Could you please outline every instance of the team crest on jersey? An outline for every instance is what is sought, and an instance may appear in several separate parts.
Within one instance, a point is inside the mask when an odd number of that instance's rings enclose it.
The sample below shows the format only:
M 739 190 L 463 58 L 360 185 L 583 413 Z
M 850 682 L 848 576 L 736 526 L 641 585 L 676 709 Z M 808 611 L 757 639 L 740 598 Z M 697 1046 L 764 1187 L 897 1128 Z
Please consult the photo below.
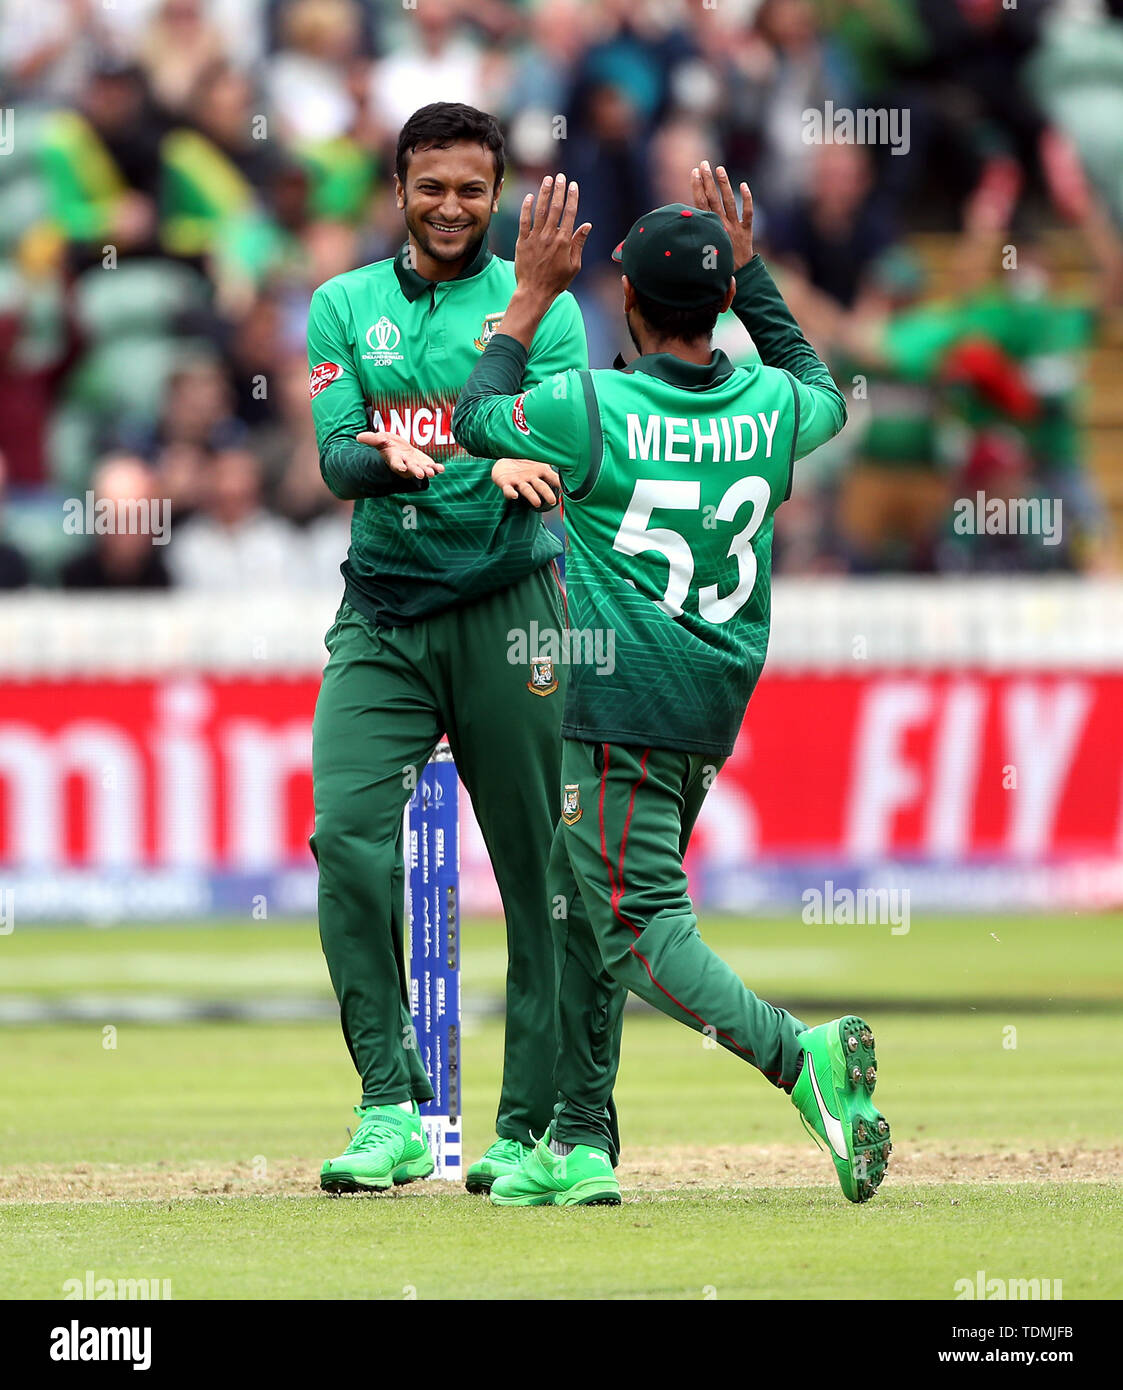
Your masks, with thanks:
M 481 352 L 485 349 L 497 330 L 498 324 L 502 320 L 505 310 L 485 316 L 480 334 L 474 341 L 474 346 Z
M 548 658 L 540 658 L 531 662 L 531 679 L 527 683 L 527 688 L 533 693 L 540 696 L 547 696 L 551 694 L 557 689 L 559 684 L 553 660 Z
M 580 786 L 576 784 L 565 784 L 563 793 L 562 820 L 568 825 L 573 825 L 581 819 L 583 812 L 580 802 Z
M 370 352 L 363 354 L 363 360 L 370 360 L 374 366 L 384 366 L 403 359 L 403 354 L 396 351 L 401 339 L 400 328 L 384 315 L 368 329 L 365 338 Z
M 314 366 L 311 370 L 309 380 L 309 390 L 310 398 L 313 399 L 323 390 L 342 374 L 342 367 L 338 364 L 330 362 L 323 362 Z

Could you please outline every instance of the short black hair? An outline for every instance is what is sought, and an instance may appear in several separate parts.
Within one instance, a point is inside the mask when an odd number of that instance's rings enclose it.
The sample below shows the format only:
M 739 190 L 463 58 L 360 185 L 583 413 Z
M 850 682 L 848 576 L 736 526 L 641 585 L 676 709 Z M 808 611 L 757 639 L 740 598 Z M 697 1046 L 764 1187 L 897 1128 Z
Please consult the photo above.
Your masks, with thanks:
M 665 305 L 646 296 L 633 286 L 636 301 L 635 306 L 648 328 L 660 338 L 691 342 L 704 338 L 709 339 L 713 333 L 722 303 L 721 299 L 688 308 Z
M 505 142 L 499 124 L 492 115 L 462 103 L 434 102 L 415 111 L 403 126 L 399 134 L 396 153 L 396 175 L 404 187 L 410 155 L 417 149 L 445 148 L 458 141 L 476 142 L 493 154 L 496 169 L 494 187 L 498 187 L 505 171 Z

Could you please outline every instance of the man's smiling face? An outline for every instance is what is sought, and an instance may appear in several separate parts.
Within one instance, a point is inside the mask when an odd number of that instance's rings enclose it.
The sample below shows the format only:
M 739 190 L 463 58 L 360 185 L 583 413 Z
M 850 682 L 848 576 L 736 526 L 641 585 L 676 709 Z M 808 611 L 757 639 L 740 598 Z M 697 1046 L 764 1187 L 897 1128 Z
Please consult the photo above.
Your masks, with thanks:
M 417 256 L 416 270 L 425 278 L 437 280 L 450 278 L 471 261 L 487 233 L 492 214 L 497 210 L 501 184 L 495 185 L 496 166 L 493 154 L 483 146 L 469 141 L 457 141 L 444 148 L 414 149 L 409 158 L 404 186 L 396 179 L 397 206 L 404 211 L 407 228 Z

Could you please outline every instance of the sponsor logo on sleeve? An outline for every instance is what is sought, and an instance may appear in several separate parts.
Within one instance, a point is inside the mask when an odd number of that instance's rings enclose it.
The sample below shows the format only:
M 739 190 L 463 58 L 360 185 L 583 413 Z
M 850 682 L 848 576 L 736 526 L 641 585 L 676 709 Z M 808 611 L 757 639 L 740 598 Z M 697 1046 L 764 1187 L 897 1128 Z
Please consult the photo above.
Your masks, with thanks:
M 316 365 L 311 369 L 309 381 L 309 390 L 310 398 L 314 399 L 317 395 L 341 375 L 343 369 L 339 364 L 328 362 L 323 362 Z
M 526 393 L 524 392 L 515 399 L 512 410 L 512 421 L 516 428 L 522 433 L 529 436 L 531 432 L 526 420 L 523 405 Z

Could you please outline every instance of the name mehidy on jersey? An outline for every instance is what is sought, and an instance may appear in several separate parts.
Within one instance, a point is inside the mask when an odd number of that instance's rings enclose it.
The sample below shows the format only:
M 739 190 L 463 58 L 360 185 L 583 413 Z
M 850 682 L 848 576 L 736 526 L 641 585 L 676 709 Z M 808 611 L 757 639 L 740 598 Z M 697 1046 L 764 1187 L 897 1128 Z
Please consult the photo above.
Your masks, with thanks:
M 780 412 L 773 410 L 767 413 L 723 415 L 698 418 L 649 415 L 642 419 L 638 413 L 627 413 L 628 456 L 632 459 L 688 463 L 745 461 L 754 458 L 763 439 L 765 457 L 770 459 Z

